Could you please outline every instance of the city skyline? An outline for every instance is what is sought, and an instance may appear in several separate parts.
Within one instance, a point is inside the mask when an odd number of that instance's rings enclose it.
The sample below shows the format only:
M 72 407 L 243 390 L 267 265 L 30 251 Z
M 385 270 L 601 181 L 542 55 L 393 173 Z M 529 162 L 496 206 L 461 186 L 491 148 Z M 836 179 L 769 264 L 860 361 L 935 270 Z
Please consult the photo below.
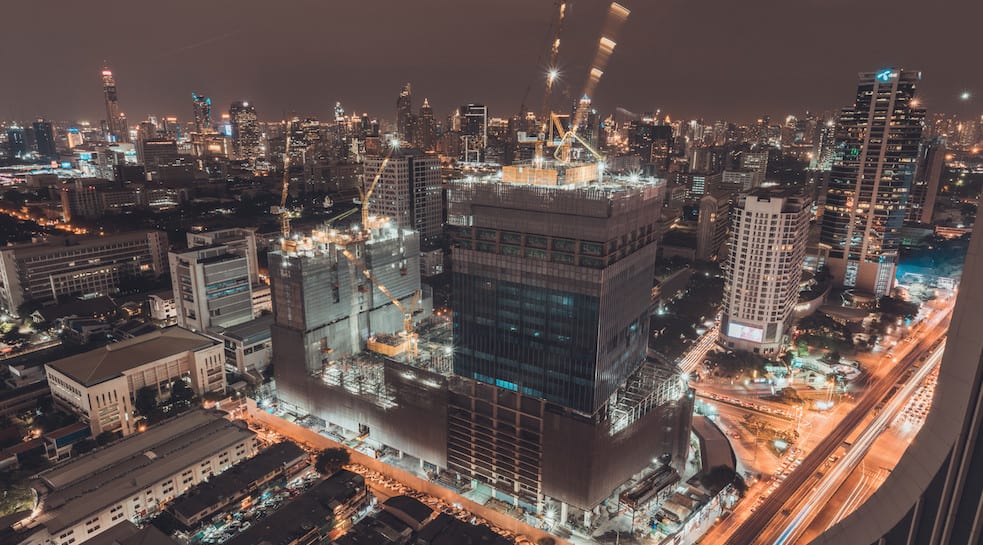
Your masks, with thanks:
M 65 17 L 45 20 L 51 40 L 33 41 L 33 54 L 8 58 L 8 68 L 19 82 L 63 80 L 71 85 L 11 85 L 0 89 L 0 117 L 22 119 L 37 117 L 97 121 L 103 116 L 96 70 L 107 61 L 119 84 L 121 109 L 132 123 L 151 114 L 190 117 L 189 92 L 196 91 L 212 97 L 219 112 L 238 99 L 256 103 L 262 119 L 277 119 L 283 112 L 297 112 L 327 118 L 338 99 L 351 112 L 367 111 L 384 119 L 395 118 L 395 96 L 406 81 L 414 83 L 417 104 L 428 97 L 439 120 L 463 102 L 483 102 L 496 118 L 517 114 L 527 85 L 526 107 L 536 110 L 545 67 L 544 55 L 553 8 L 549 1 L 536 4 L 509 2 L 495 10 L 479 10 L 476 4 L 453 10 L 439 0 L 407 5 L 377 2 L 338 6 L 307 5 L 272 13 L 239 2 L 233 12 L 220 6 L 197 6 L 189 24 L 187 5 L 155 15 L 154 24 L 168 39 L 143 41 L 142 11 L 103 1 L 103 9 L 63 8 Z M 777 116 L 809 110 L 834 112 L 849 103 L 851 96 L 843 92 L 858 72 L 885 67 L 922 70 L 926 77 L 919 96 L 928 111 L 971 114 L 983 76 L 970 74 L 949 60 L 983 8 L 964 1 L 963 18 L 918 9 L 917 2 L 889 3 L 880 1 L 852 8 L 849 20 L 839 16 L 845 2 L 815 3 L 806 18 L 794 7 L 767 8 L 760 2 L 738 6 L 714 3 L 629 3 L 634 14 L 619 36 L 617 51 L 596 93 L 595 104 L 606 114 L 620 107 L 638 113 L 660 109 L 675 117 L 698 117 L 750 121 L 761 115 Z M 605 5 L 572 2 L 562 37 L 559 86 L 553 102 L 572 101 L 579 94 Z M 889 8 L 893 26 L 928 28 L 917 40 L 870 41 L 863 49 L 846 40 L 823 39 L 833 28 L 839 36 L 868 32 L 868 22 Z M 124 22 L 121 33 L 74 32 L 113 6 Z M 35 21 L 40 13 L 34 5 L 11 5 L 11 20 Z M 7 38 L 29 40 L 27 25 L 16 25 Z M 405 27 L 397 23 L 415 15 L 422 23 Z M 763 20 L 780 20 L 792 23 L 760 28 Z M 323 25 L 331 21 L 362 21 L 366 24 Z M 509 28 L 509 41 L 499 42 L 501 28 Z M 762 62 L 730 62 L 730 58 L 758 59 Z M 447 47 L 451 43 L 472 43 L 467 48 Z M 132 46 L 119 48 L 120 38 Z M 72 55 L 58 54 L 71 47 Z

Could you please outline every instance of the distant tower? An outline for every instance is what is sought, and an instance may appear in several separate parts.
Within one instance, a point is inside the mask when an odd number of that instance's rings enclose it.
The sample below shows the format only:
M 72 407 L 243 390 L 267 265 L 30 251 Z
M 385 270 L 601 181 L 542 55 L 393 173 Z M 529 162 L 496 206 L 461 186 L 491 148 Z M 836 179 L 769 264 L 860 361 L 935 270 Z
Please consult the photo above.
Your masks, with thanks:
M 416 136 L 417 140 L 417 147 L 425 151 L 433 151 L 436 146 L 436 128 L 433 111 L 428 100 L 425 97 L 418 116 Z
M 467 162 L 480 162 L 484 160 L 487 143 L 487 129 L 488 123 L 487 106 L 472 103 L 460 106 L 458 113 L 462 143 L 462 161 Z
M 233 153 L 236 160 L 245 160 L 253 163 L 260 155 L 260 136 L 255 108 L 249 102 L 243 101 L 233 102 L 230 108 L 229 115 L 232 132 L 232 143 Z
M 33 123 L 33 127 L 35 140 L 35 145 L 39 156 L 45 159 L 53 159 L 57 157 L 53 126 L 51 122 L 40 119 Z
M 118 100 L 117 86 L 112 72 L 107 66 L 103 66 L 102 74 L 103 87 L 106 109 L 107 140 L 117 142 L 124 142 L 128 140 L 125 118 L 120 111 Z
M 823 216 L 820 242 L 831 247 L 828 265 L 838 285 L 865 291 L 879 297 L 890 293 L 893 286 L 903 223 L 916 170 L 925 111 L 912 104 L 921 72 L 886 69 L 861 74 L 854 107 L 843 109 L 838 123 L 835 155 L 831 170 Z
M 192 92 L 194 123 L 196 132 L 201 133 L 210 131 L 212 129 L 211 110 L 211 98 Z
M 411 84 L 407 82 L 401 91 L 397 101 L 397 133 L 401 140 L 406 141 L 412 141 L 413 135 L 414 116 L 412 110 L 412 105 Z

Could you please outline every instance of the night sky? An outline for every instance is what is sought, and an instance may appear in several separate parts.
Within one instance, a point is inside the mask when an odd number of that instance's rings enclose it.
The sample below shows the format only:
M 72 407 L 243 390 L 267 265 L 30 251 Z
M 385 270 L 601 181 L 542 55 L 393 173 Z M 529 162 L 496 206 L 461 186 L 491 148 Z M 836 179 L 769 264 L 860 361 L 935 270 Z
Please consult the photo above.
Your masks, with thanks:
M 210 95 L 218 112 L 225 112 L 232 100 L 252 100 L 262 120 L 282 117 L 286 111 L 328 117 L 337 99 L 349 111 L 366 111 L 383 118 L 394 119 L 396 97 L 404 81 L 413 82 L 415 109 L 427 96 L 440 119 L 462 102 L 484 102 L 493 116 L 514 115 L 532 82 L 526 105 L 538 111 L 553 0 L 165 0 L 92 0 L 85 2 L 3 0 L 3 76 L 0 80 L 0 118 L 101 119 L 104 115 L 99 72 L 104 58 L 116 74 L 122 108 L 132 125 L 149 114 L 191 117 L 191 91 Z M 632 13 L 619 38 L 615 54 L 595 94 L 595 102 L 605 114 L 619 107 L 640 113 L 660 108 L 674 117 L 749 120 L 759 116 L 831 110 L 851 104 L 857 72 L 890 66 L 922 70 L 921 98 L 930 112 L 977 114 L 983 111 L 983 72 L 980 68 L 978 24 L 983 17 L 982 0 L 625 0 Z M 572 0 L 560 55 L 562 75 L 571 99 L 579 94 L 608 3 L 594 0 Z M 963 91 L 974 93 L 970 101 L 959 100 Z

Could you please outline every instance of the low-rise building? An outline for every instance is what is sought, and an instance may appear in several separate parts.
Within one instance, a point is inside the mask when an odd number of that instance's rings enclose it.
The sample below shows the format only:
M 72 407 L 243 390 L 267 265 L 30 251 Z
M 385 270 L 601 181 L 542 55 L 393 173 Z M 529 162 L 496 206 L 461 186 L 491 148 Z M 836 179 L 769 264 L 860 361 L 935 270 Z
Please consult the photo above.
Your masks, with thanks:
M 224 341 L 226 364 L 237 369 L 240 374 L 250 376 L 256 376 L 264 371 L 271 362 L 272 356 L 271 327 L 273 323 L 273 316 L 268 314 L 238 325 L 227 328 L 216 334 Z
M 274 445 L 223 473 L 197 486 L 186 494 L 176 499 L 168 505 L 168 509 L 179 522 L 189 529 L 195 527 L 198 523 L 227 506 L 242 500 L 266 484 L 281 477 L 290 478 L 309 466 L 307 454 L 293 442 L 286 441 Z
M 278 545 L 292 545 L 324 542 L 324 538 L 335 537 L 349 527 L 352 518 L 368 499 L 364 479 L 361 475 L 345 470 L 340 470 L 266 518 L 259 521 L 228 541 L 225 545 L 253 545 L 263 543 L 270 543 Z
M 49 385 L 56 403 L 77 413 L 89 422 L 94 436 L 105 431 L 119 431 L 125 436 L 134 432 L 136 428 L 133 412 L 133 401 L 138 390 L 144 387 L 155 388 L 159 396 L 169 391 L 172 382 L 177 378 L 188 379 L 193 390 L 200 396 L 208 392 L 221 392 L 225 390 L 224 357 L 222 344 L 215 339 L 177 327 L 171 327 L 45 364 Z
M 24 545 L 74 545 L 92 539 L 125 520 L 135 522 L 157 511 L 160 505 L 171 501 L 207 479 L 254 455 L 258 449 L 255 435 L 242 421 L 230 421 L 217 412 L 195 410 L 113 444 L 111 448 L 100 449 L 40 474 L 33 485 L 41 499 L 41 511 L 32 521 L 28 530 L 15 542 Z

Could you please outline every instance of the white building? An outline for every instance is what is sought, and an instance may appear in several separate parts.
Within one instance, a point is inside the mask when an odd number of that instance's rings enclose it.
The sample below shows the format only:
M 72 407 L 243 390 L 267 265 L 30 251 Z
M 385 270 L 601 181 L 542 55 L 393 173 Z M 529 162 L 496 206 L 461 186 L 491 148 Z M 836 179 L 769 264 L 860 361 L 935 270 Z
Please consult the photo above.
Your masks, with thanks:
M 760 189 L 739 196 L 732 211 L 730 243 L 723 303 L 724 310 L 722 322 L 720 342 L 728 348 L 766 354 L 777 352 L 783 346 L 799 291 L 799 285 L 806 249 L 809 219 L 808 199 L 789 191 Z
M 192 487 L 256 454 L 258 447 L 255 435 L 243 422 L 224 419 L 221 413 L 197 410 L 153 427 L 146 431 L 42 473 L 33 484 L 40 498 L 41 511 L 31 521 L 23 539 L 13 542 L 22 545 L 76 545 L 93 538 L 125 520 L 135 523 L 159 510 L 160 506 L 187 492 Z
M 246 257 L 233 252 L 224 243 L 208 246 L 194 247 L 187 250 L 169 253 L 172 284 L 177 313 L 177 326 L 203 331 L 216 327 L 230 327 L 253 319 L 253 305 L 250 282 L 249 261 Z
M 156 322 L 163 325 L 172 325 L 176 324 L 177 310 L 173 292 L 162 293 L 152 294 L 148 296 L 151 318 Z
M 271 327 L 274 319 L 272 314 L 268 314 L 250 321 L 225 329 L 217 334 L 224 341 L 226 362 L 228 366 L 233 367 L 242 375 L 247 375 L 258 379 L 260 374 L 270 364 L 272 357 Z
M 178 327 L 172 327 L 45 364 L 49 385 L 55 402 L 77 413 L 89 422 L 93 437 L 105 431 L 119 431 L 125 436 L 135 432 L 133 401 L 137 391 L 146 386 L 155 388 L 159 396 L 168 392 L 175 378 L 190 379 L 190 386 L 199 395 L 209 392 L 221 392 L 225 390 L 224 356 L 222 344 L 216 340 Z
M 188 248 L 194 248 L 222 244 L 228 247 L 230 253 L 236 254 L 246 258 L 248 265 L 251 284 L 255 287 L 259 282 L 258 255 L 255 228 L 229 228 L 219 230 L 187 233 Z

